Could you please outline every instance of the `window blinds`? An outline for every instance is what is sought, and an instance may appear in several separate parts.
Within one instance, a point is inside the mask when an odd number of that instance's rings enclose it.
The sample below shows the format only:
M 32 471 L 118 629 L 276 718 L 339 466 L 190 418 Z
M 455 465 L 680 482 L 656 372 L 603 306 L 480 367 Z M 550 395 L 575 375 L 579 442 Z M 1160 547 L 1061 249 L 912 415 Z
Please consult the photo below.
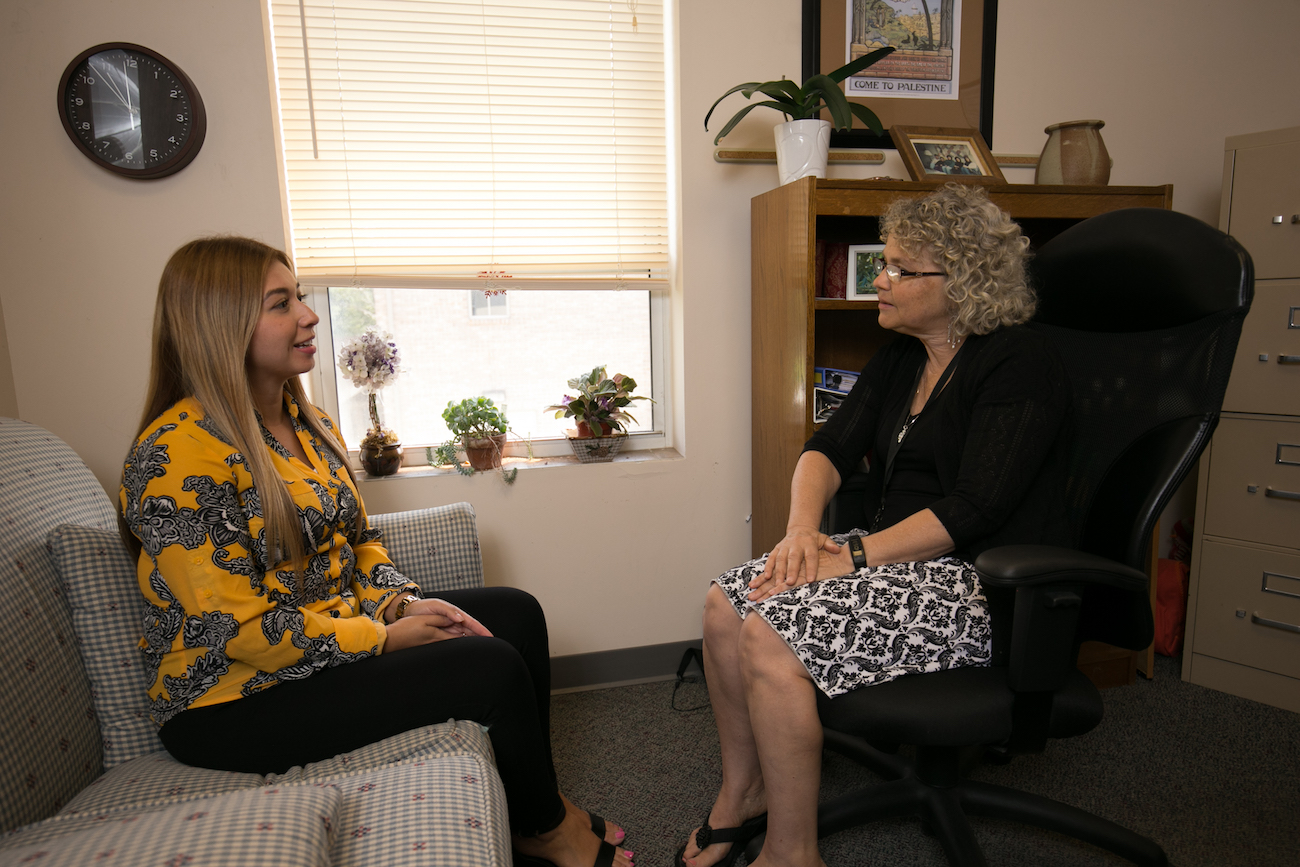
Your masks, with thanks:
M 663 18 L 661 0 L 271 0 L 271 20 L 295 261 L 303 284 L 374 286 L 478 286 L 507 278 L 542 285 L 645 285 L 666 280 L 668 243 Z

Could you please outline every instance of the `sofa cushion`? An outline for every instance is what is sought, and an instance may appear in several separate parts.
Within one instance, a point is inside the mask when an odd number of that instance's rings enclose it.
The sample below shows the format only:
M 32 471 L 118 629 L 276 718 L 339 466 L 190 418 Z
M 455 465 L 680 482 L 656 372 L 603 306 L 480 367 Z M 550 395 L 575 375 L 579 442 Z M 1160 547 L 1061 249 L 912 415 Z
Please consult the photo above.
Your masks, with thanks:
M 100 734 L 95 723 L 89 684 L 76 649 L 72 623 L 46 542 L 49 531 L 61 522 L 112 528 L 116 513 L 98 481 L 66 444 L 38 426 L 0 417 L 0 583 L 0 683 L 0 832 L 54 814 L 102 771 Z
M 94 781 L 71 800 L 63 812 L 72 813 L 93 813 L 135 806 L 163 805 L 261 787 L 265 781 L 261 775 L 214 770 L 189 766 L 179 762 L 164 751 L 136 758 L 118 765 Z
M 91 694 L 103 742 L 103 763 L 106 770 L 138 757 L 162 750 L 158 728 L 149 716 L 148 681 L 144 658 L 137 644 L 141 635 L 142 598 L 138 586 L 135 566 L 117 534 L 103 529 L 64 523 L 50 532 L 47 542 L 64 588 L 84 668 L 91 682 Z
M 368 515 L 370 526 L 383 532 L 382 542 L 394 563 L 404 576 L 418 584 L 426 596 L 448 590 L 482 587 L 484 582 L 474 508 L 467 501 L 440 506 L 401 512 Z
M 0 859 L 7 863 L 35 862 L 43 867 L 80 867 L 90 864 L 120 867 L 172 864 L 242 867 L 330 864 L 331 836 L 340 823 L 341 792 L 337 787 L 306 785 L 258 788 L 152 810 L 132 809 L 96 814 L 62 814 L 21 831 L 0 843 Z

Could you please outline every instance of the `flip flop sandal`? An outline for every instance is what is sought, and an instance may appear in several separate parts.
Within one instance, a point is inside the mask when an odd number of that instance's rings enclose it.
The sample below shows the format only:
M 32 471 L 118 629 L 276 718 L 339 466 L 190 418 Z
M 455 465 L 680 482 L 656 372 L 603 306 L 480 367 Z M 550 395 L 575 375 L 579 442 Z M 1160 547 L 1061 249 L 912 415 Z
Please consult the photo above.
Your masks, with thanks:
M 723 859 L 715 863 L 712 867 L 730 867 L 748 843 L 765 828 L 768 814 L 765 813 L 744 821 L 740 826 L 723 829 L 714 829 L 709 826 L 707 821 L 696 831 L 695 842 L 698 848 L 702 850 L 713 844 L 730 842 L 732 845 Z M 684 861 L 685 844 L 676 852 L 675 867 L 687 867 Z
M 618 848 L 602 839 L 598 851 L 597 855 L 592 867 L 612 867 Z M 517 867 L 557 867 L 553 862 L 539 857 L 525 855 L 516 851 L 512 852 L 513 862 Z
M 606 821 L 600 816 L 589 811 L 590 826 L 593 834 L 604 841 L 607 828 Z M 625 845 L 629 836 L 624 828 L 623 831 L 624 837 L 612 845 Z

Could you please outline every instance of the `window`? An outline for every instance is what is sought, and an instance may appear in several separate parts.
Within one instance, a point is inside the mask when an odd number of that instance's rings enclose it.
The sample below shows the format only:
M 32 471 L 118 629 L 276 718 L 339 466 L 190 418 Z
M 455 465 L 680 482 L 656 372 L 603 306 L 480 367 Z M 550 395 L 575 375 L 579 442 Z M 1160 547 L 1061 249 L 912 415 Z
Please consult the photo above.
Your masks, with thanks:
M 504 290 L 494 290 L 474 291 L 468 292 L 470 304 L 470 314 L 472 318 L 499 318 L 504 317 L 508 314 L 507 297 Z
M 382 420 L 402 437 L 413 462 L 422 462 L 418 446 L 437 445 L 450 436 L 440 415 L 448 402 L 483 395 L 504 408 L 514 434 L 531 441 L 536 455 L 568 453 L 562 440 L 549 445 L 538 440 L 563 437 L 574 420 L 557 418 L 543 407 L 557 403 L 566 391 L 566 382 L 598 365 L 633 377 L 639 385 L 635 393 L 654 398 L 657 403 L 637 402 L 631 410 L 638 422 L 628 428 L 644 448 L 663 444 L 663 398 L 658 310 L 667 302 L 663 295 L 646 290 L 533 290 L 507 293 L 509 316 L 478 318 L 472 305 L 480 290 L 334 288 L 316 292 L 315 308 L 323 313 L 317 341 L 320 352 L 316 385 L 325 407 L 337 400 L 337 418 L 345 440 L 354 446 L 369 426 L 366 394 L 341 377 L 331 362 L 340 346 L 372 326 L 392 334 L 402 354 L 404 374 L 379 394 Z
M 408 444 L 436 444 L 446 437 L 440 414 L 448 400 L 499 392 L 516 433 L 536 438 L 560 436 L 566 425 L 541 410 L 561 397 L 567 380 L 600 364 L 638 379 L 638 393 L 657 398 L 657 405 L 637 404 L 641 445 L 662 445 L 664 394 L 662 326 L 668 275 L 668 196 L 663 3 L 657 0 L 326 0 L 269 0 L 293 251 L 300 282 L 319 299 L 315 309 L 332 323 L 331 352 L 321 352 L 317 385 L 325 408 L 335 408 L 349 443 L 361 436 L 352 408 L 365 397 L 332 376 L 333 346 L 372 324 L 395 334 L 409 373 L 381 394 L 385 420 Z

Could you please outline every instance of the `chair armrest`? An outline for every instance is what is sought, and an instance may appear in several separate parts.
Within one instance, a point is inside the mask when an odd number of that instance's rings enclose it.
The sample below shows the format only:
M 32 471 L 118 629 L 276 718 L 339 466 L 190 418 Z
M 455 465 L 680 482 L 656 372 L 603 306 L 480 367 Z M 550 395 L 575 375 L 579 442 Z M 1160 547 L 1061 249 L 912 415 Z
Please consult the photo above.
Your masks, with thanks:
M 994 587 L 1013 588 L 1063 582 L 1105 585 L 1132 592 L 1146 592 L 1149 578 L 1145 573 L 1103 557 L 1076 550 L 1042 545 L 1014 545 L 990 549 L 979 556 L 974 565 L 982 584 Z
M 974 567 L 988 593 L 993 624 L 993 658 L 1009 666 L 1009 682 L 1016 691 L 1029 692 L 1059 690 L 1076 664 L 1077 652 L 1084 635 L 1104 630 L 1096 636 L 1122 646 L 1126 629 L 1143 633 L 1142 614 L 1149 624 L 1148 578 L 1144 573 L 1102 557 L 1070 549 L 1037 545 L 1017 545 L 990 549 L 977 557 Z M 999 591 L 1013 591 L 1014 602 L 1009 625 L 1005 593 L 997 603 L 993 597 Z M 1104 631 L 1114 626 L 1114 633 Z
M 444 506 L 393 513 L 370 515 L 370 526 L 383 532 L 382 541 L 395 565 L 407 578 L 417 583 L 426 595 L 448 590 L 483 587 L 484 582 L 474 509 L 468 502 L 461 502 Z

